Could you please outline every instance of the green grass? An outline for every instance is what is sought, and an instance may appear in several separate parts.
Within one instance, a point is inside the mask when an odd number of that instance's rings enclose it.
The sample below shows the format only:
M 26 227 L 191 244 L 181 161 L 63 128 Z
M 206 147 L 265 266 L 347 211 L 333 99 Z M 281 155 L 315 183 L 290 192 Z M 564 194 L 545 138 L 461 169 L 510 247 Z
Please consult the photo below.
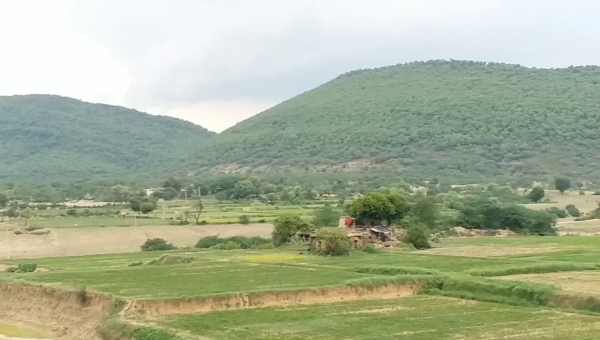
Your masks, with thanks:
M 62 269 L 39 273 L 33 275 L 15 274 L 10 276 L 33 282 L 52 284 L 64 284 L 74 287 L 84 287 L 125 297 L 148 298 L 171 298 L 189 296 L 196 296 L 247 291 L 259 291 L 279 289 L 293 289 L 343 284 L 347 280 L 362 277 L 362 274 L 341 270 L 303 268 L 264 263 L 259 265 L 240 261 L 220 261 L 209 257 L 201 258 L 194 263 L 168 266 L 139 266 L 131 267 L 126 264 L 145 259 L 131 257 L 126 259 L 117 259 L 91 262 L 86 265 L 81 264 L 66 266 L 62 262 Z M 40 266 L 49 265 L 41 261 L 36 261 Z
M 492 279 L 481 277 L 565 271 L 597 270 L 600 262 L 596 260 L 600 252 L 593 247 L 593 238 L 516 237 L 512 238 L 481 238 L 447 239 L 441 243 L 446 247 L 484 245 L 504 247 L 525 247 L 564 246 L 571 250 L 535 255 L 482 258 L 431 255 L 403 250 L 384 250 L 375 254 L 354 251 L 349 256 L 331 257 L 308 255 L 305 247 L 290 246 L 268 250 L 237 250 L 187 249 L 174 251 L 3 261 L 8 264 L 35 263 L 52 271 L 33 273 L 0 273 L 0 279 L 5 278 L 94 290 L 129 298 L 164 299 L 216 295 L 241 292 L 290 290 L 345 285 L 371 287 L 393 284 L 421 283 L 425 286 L 421 296 L 389 300 L 364 299 L 353 302 L 223 311 L 199 315 L 183 315 L 160 317 L 148 328 L 140 328 L 135 338 L 141 340 L 166 340 L 185 333 L 215 340 L 224 339 L 397 339 L 501 339 L 506 338 L 541 339 L 595 339 L 600 328 L 600 318 L 591 314 L 600 311 L 600 302 L 591 298 L 562 298 L 560 289 L 548 285 Z M 562 314 L 561 310 L 548 307 L 564 308 L 590 314 Z M 147 264 L 165 254 L 160 266 Z M 128 266 L 136 262 L 143 262 L 138 266 Z M 151 330 L 156 326 L 165 330 Z
M 217 340 L 226 339 L 275 339 L 279 340 L 324 339 L 336 340 L 389 339 L 418 340 L 432 339 L 498 339 L 519 338 L 531 340 L 542 339 L 568 339 L 589 340 L 596 339 L 600 324 L 595 316 L 566 314 L 551 310 L 509 306 L 490 303 L 470 302 L 466 303 L 462 300 L 438 297 L 418 296 L 409 298 L 386 300 L 364 300 L 342 303 L 216 312 L 199 315 L 181 315 L 161 318 L 157 321 L 160 325 L 190 332 L 194 335 Z

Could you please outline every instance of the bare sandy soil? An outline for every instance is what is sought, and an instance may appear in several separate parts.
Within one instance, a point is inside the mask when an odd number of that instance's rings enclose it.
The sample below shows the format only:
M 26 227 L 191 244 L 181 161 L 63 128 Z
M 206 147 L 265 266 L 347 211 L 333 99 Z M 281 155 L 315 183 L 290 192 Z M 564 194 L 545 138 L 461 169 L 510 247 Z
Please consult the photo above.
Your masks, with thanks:
M 600 219 L 593 219 L 595 220 L 579 221 L 558 221 L 557 228 L 560 235 L 570 235 L 589 236 L 593 236 L 600 235 Z
M 234 224 L 227 224 L 223 225 L 191 226 L 155 226 L 135 227 L 63 228 L 51 229 L 47 235 L 30 235 L 26 234 L 16 235 L 9 230 L 8 234 L 1 229 L 0 234 L 0 259 L 6 259 L 10 254 L 10 258 L 30 258 L 64 256 L 73 256 L 133 252 L 139 251 L 141 246 L 147 239 L 162 238 L 179 247 L 192 246 L 202 237 L 217 235 L 224 237 L 239 235 L 249 237 L 253 236 L 270 237 L 273 228 L 272 224 L 252 224 L 248 225 Z
M 422 251 L 419 253 L 436 255 L 451 256 L 478 257 L 483 258 L 522 255 L 540 254 L 564 251 L 568 247 L 557 247 L 553 246 L 535 247 L 493 246 L 464 246 L 460 247 L 434 248 Z

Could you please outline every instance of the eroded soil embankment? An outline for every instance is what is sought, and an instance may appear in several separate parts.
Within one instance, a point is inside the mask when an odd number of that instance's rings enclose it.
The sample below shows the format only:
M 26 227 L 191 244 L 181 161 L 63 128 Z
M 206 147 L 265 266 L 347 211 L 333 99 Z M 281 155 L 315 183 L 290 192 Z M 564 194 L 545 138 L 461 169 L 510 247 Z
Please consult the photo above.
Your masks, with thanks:
M 0 281 L 0 319 L 17 324 L 28 325 L 34 328 L 47 330 L 56 336 L 74 340 L 93 340 L 100 339 L 100 331 L 107 316 L 113 307 L 113 300 L 108 296 L 93 293 L 69 291 L 57 288 Z
M 149 316 L 155 316 L 192 313 L 203 313 L 212 311 L 269 307 L 276 307 L 325 303 L 330 303 L 363 299 L 391 299 L 416 295 L 422 288 L 421 284 L 403 284 L 374 287 L 347 286 L 273 292 L 272 291 L 230 294 L 197 298 L 187 298 L 163 300 L 132 300 L 123 312 L 125 317 L 138 315 Z

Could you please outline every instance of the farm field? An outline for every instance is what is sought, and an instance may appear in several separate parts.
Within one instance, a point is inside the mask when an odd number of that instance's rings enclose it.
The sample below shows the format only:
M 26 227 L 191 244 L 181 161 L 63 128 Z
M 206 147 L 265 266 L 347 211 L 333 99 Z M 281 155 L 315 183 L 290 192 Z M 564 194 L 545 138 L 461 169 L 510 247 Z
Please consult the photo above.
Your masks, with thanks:
M 27 220 L 22 218 L 8 219 L 1 225 L 13 229 L 28 226 L 43 228 L 103 227 L 110 227 L 153 226 L 179 224 L 182 219 L 191 222 L 195 222 L 191 215 L 186 217 L 186 212 L 193 213 L 195 201 L 189 201 L 171 201 L 159 202 L 156 210 L 145 215 L 140 215 L 130 210 L 125 206 L 106 205 L 106 202 L 97 202 L 95 206 L 93 202 L 84 202 L 83 206 L 73 203 L 65 209 L 61 208 L 50 208 L 43 210 L 32 210 L 32 217 Z M 247 216 L 252 223 L 273 221 L 279 215 L 289 213 L 297 214 L 306 219 L 311 219 L 316 208 L 321 208 L 327 203 L 331 203 L 335 206 L 337 202 L 323 201 L 317 201 L 304 205 L 269 205 L 253 202 L 240 203 L 236 202 L 228 202 L 220 203 L 212 198 L 203 200 L 204 207 L 199 222 L 206 224 L 216 224 L 239 223 L 240 216 Z
M 157 226 L 117 227 L 58 228 L 46 229 L 47 233 L 41 235 L 21 234 L 17 235 L 10 231 L 0 230 L 0 259 L 13 258 L 33 258 L 63 256 L 74 256 L 117 253 L 136 252 L 140 251 L 140 247 L 147 239 L 158 238 L 163 238 L 179 247 L 186 247 L 193 246 L 200 238 L 212 235 L 219 235 L 226 237 L 240 235 L 249 237 L 253 236 L 270 237 L 273 228 L 271 224 L 250 224 L 246 225 L 236 224 L 215 225 Z
M 304 247 L 294 246 L 263 250 L 184 249 L 168 251 L 8 260 L 0 260 L 0 267 L 30 263 L 36 263 L 42 271 L 31 273 L 0 273 L 0 280 L 21 281 L 66 289 L 105 293 L 129 301 L 119 321 L 161 333 L 161 340 L 215 339 L 397 339 L 595 339 L 600 328 L 600 317 L 594 313 L 599 310 L 593 302 L 561 309 L 550 303 L 559 294 L 600 297 L 597 287 L 600 280 L 600 237 L 474 237 L 442 239 L 432 250 L 388 249 L 371 254 L 356 250 L 347 256 L 333 257 L 309 255 Z M 153 338 L 136 337 L 141 340 Z
M 210 339 L 274 339 L 289 340 L 312 339 L 408 339 L 412 340 L 431 339 L 558 339 L 596 339 L 600 326 L 600 318 L 594 316 L 565 313 L 553 310 L 519 307 L 441 297 L 416 296 L 406 298 L 387 300 L 365 300 L 339 303 L 280 308 L 276 307 L 258 309 L 215 312 L 199 315 L 181 315 L 159 318 L 156 322 L 162 326 Z

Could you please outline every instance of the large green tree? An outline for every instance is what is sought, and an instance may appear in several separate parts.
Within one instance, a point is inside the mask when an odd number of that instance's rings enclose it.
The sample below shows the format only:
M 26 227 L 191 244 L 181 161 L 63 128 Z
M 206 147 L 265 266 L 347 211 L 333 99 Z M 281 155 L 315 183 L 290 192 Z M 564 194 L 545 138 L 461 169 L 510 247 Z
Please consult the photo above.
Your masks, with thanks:
M 570 179 L 563 177 L 559 178 L 558 177 L 555 181 L 555 188 L 560 191 L 561 195 L 562 194 L 571 187 L 571 183 Z
M 276 218 L 274 222 L 274 228 L 272 234 L 273 242 L 275 246 L 280 246 L 289 242 L 296 233 L 301 232 L 310 232 L 315 228 L 311 224 L 301 219 L 300 215 L 294 214 L 285 214 Z
M 533 188 L 529 194 L 529 197 L 532 202 L 537 203 L 541 201 L 545 196 L 545 191 L 543 187 L 537 186 Z
M 354 218 L 358 224 L 372 225 L 386 221 L 389 224 L 400 221 L 409 211 L 409 206 L 406 200 L 402 195 L 393 193 L 389 194 L 378 192 L 372 192 L 361 197 L 350 203 L 347 207 L 348 214 Z

